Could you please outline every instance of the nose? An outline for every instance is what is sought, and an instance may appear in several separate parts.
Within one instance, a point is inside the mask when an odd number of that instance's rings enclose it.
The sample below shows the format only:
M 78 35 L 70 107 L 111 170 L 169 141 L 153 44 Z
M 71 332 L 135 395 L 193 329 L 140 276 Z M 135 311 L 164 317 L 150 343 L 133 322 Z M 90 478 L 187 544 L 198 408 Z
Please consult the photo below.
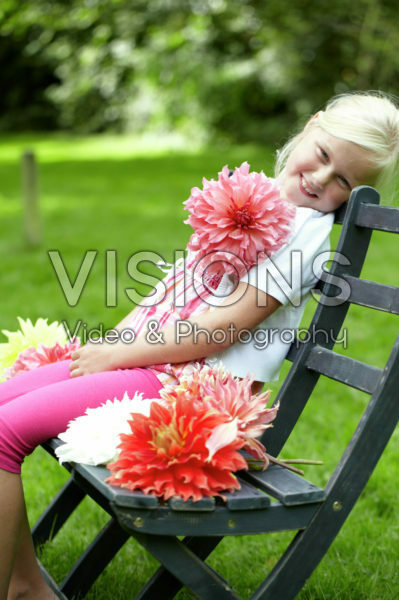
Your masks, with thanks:
M 311 183 L 317 191 L 320 190 L 328 184 L 331 180 L 333 176 L 333 171 L 330 165 L 323 165 L 313 172 L 312 177 Z

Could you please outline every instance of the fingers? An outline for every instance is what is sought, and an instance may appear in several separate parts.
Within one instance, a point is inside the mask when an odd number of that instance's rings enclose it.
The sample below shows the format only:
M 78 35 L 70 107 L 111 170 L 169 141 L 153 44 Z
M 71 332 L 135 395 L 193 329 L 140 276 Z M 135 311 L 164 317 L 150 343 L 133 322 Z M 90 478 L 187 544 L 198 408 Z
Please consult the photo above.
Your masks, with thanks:
M 75 369 L 70 371 L 70 378 L 75 378 L 83 375 L 83 373 L 78 370 L 80 369 L 77 368 Z
M 75 365 L 72 363 L 70 366 L 70 377 L 75 377 L 79 376 L 80 372 L 79 367 L 77 364 Z
M 71 356 L 72 361 L 69 368 L 70 370 L 70 376 L 71 378 L 79 376 L 83 373 L 80 372 L 79 365 L 79 360 L 78 360 L 80 357 L 78 352 L 73 352 L 72 351 Z

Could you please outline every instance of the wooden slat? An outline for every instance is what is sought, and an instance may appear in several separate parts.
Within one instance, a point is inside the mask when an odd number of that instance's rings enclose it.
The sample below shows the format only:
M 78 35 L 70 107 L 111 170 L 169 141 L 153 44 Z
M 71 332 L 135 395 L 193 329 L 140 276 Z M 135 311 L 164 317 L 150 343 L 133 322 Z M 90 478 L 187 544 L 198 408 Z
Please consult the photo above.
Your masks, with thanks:
M 399 233 L 399 207 L 382 206 L 369 204 L 362 204 L 359 208 L 359 210 L 355 220 L 356 225 L 372 229 L 388 232 Z
M 54 537 L 62 526 L 80 503 L 85 496 L 85 493 L 70 477 L 68 480 L 39 518 L 32 529 L 32 536 L 35 548 L 46 542 L 50 539 Z
M 51 438 L 43 443 L 42 446 L 48 453 L 58 460 L 55 454 L 55 450 L 60 446 L 64 444 L 65 443 L 58 438 Z M 69 465 L 69 463 L 63 463 L 63 466 Z M 68 470 L 70 470 L 69 467 Z
M 244 510 L 265 508 L 270 505 L 270 498 L 255 487 L 241 480 L 240 483 L 242 489 L 231 492 L 225 492 L 223 494 L 227 508 L 235 511 Z M 215 498 L 204 498 L 198 501 L 194 502 L 190 500 L 185 502 L 182 498 L 174 497 L 168 501 L 170 508 L 175 511 L 204 512 L 215 510 Z
M 215 499 L 212 497 L 205 497 L 200 500 L 195 502 L 191 500 L 185 501 L 180 497 L 174 497 L 167 501 L 171 509 L 175 511 L 205 512 L 212 511 L 215 509 Z
M 234 511 L 265 508 L 270 506 L 270 498 L 255 487 L 244 481 L 240 480 L 241 489 L 230 493 L 225 494 L 226 500 L 227 509 Z
M 141 589 L 135 597 L 135 600 L 152 600 L 161 598 L 163 600 L 173 600 L 183 585 L 180 581 L 171 574 L 165 567 L 161 566 Z M 221 536 L 203 537 L 195 537 L 187 536 L 181 542 L 188 548 L 201 560 L 205 560 L 220 542 L 223 538 Z
M 289 350 L 287 356 L 286 354 L 286 359 L 292 362 L 294 362 L 296 358 L 300 348 L 300 344 L 305 342 L 302 342 L 298 339 L 292 343 Z
M 102 497 L 119 506 L 135 508 L 155 509 L 159 505 L 157 497 L 145 494 L 140 491 L 132 491 L 107 484 L 105 480 L 111 473 L 104 467 L 77 464 L 74 469 L 73 473 L 84 479 L 87 483 L 98 491 Z
M 103 528 L 73 566 L 59 587 L 68 598 L 81 598 L 85 597 L 92 585 L 113 558 L 126 542 L 129 538 L 129 534 L 122 529 L 116 519 L 112 518 Z
M 345 280 L 349 283 L 351 293 L 348 299 L 339 294 L 336 297 L 337 300 L 347 300 L 352 303 L 371 308 L 376 309 L 395 314 L 399 314 L 399 288 L 395 286 L 391 286 L 350 276 L 345 276 Z
M 171 573 L 199 598 L 206 600 L 240 600 L 225 579 L 210 567 L 207 563 L 203 561 L 186 545 L 174 536 L 154 535 L 149 535 L 139 532 L 132 532 L 135 539 Z
M 111 474 L 105 467 L 71 463 L 63 463 L 63 466 L 73 473 L 74 478 L 78 483 L 83 481 L 87 482 L 88 486 L 94 488 L 108 502 L 113 502 L 120 506 L 154 509 L 159 505 L 158 499 L 154 496 L 148 495 L 140 491 L 132 491 L 105 483 L 105 479 Z M 55 456 L 55 449 L 64 443 L 59 438 L 52 438 L 42 444 L 43 448 L 48 451 L 51 455 Z
M 381 376 L 382 370 L 376 367 L 371 366 L 346 356 L 340 355 L 317 344 L 311 351 L 306 361 L 306 367 L 330 378 L 370 394 L 374 392 Z
M 319 490 L 319 494 L 308 502 L 295 506 L 285 505 L 280 502 L 272 502 L 269 506 L 262 509 L 254 510 L 231 511 L 224 506 L 217 505 L 214 511 L 200 513 L 180 511 L 172 511 L 168 505 L 160 506 L 157 510 L 151 511 L 121 507 L 115 507 L 115 513 L 121 526 L 126 530 L 133 532 L 143 532 L 158 535 L 187 536 L 204 536 L 247 535 L 286 530 L 295 530 L 304 528 L 314 516 L 321 498 L 325 496 L 323 490 Z
M 323 489 L 319 488 L 307 480 L 284 468 L 277 465 L 271 465 L 264 471 L 250 471 L 242 473 L 242 477 L 282 502 L 286 506 L 290 506 L 299 505 L 323 501 L 325 497 L 325 493 Z

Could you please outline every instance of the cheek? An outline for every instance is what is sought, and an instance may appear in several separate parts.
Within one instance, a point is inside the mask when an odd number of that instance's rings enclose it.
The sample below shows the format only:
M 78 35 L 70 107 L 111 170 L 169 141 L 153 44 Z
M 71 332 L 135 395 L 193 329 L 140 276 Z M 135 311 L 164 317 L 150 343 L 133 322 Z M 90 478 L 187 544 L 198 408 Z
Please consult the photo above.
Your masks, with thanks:
M 314 168 L 315 164 L 315 157 L 313 153 L 307 148 L 301 147 L 300 149 L 299 147 L 293 151 L 289 158 L 287 162 L 287 166 L 289 165 L 291 173 L 300 172 L 305 170 Z
M 331 211 L 335 210 L 345 202 L 349 199 L 350 193 L 342 190 L 338 190 L 336 193 L 331 196 L 328 200 L 329 210 Z
M 282 184 L 280 192 L 282 198 L 287 199 L 287 195 L 288 196 L 299 189 L 296 181 L 296 177 L 287 173 L 287 175 Z
M 300 170 L 302 170 L 300 166 L 303 161 L 299 160 L 301 159 L 295 155 L 294 155 L 290 157 L 290 158 L 287 162 L 287 175 L 292 176 Z
M 351 192 L 352 191 L 347 188 L 344 189 L 340 188 L 337 191 L 336 198 L 337 196 L 337 201 L 341 203 L 349 199 Z

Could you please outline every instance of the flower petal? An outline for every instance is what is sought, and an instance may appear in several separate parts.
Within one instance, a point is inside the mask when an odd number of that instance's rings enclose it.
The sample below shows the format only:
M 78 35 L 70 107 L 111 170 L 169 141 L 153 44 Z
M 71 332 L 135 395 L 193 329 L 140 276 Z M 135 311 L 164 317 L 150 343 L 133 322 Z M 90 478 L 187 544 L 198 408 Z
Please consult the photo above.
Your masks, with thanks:
M 211 460 L 216 452 L 220 449 L 231 444 L 232 442 L 236 440 L 238 434 L 237 419 L 221 424 L 214 428 L 212 432 L 205 445 L 209 452 L 208 460 Z

